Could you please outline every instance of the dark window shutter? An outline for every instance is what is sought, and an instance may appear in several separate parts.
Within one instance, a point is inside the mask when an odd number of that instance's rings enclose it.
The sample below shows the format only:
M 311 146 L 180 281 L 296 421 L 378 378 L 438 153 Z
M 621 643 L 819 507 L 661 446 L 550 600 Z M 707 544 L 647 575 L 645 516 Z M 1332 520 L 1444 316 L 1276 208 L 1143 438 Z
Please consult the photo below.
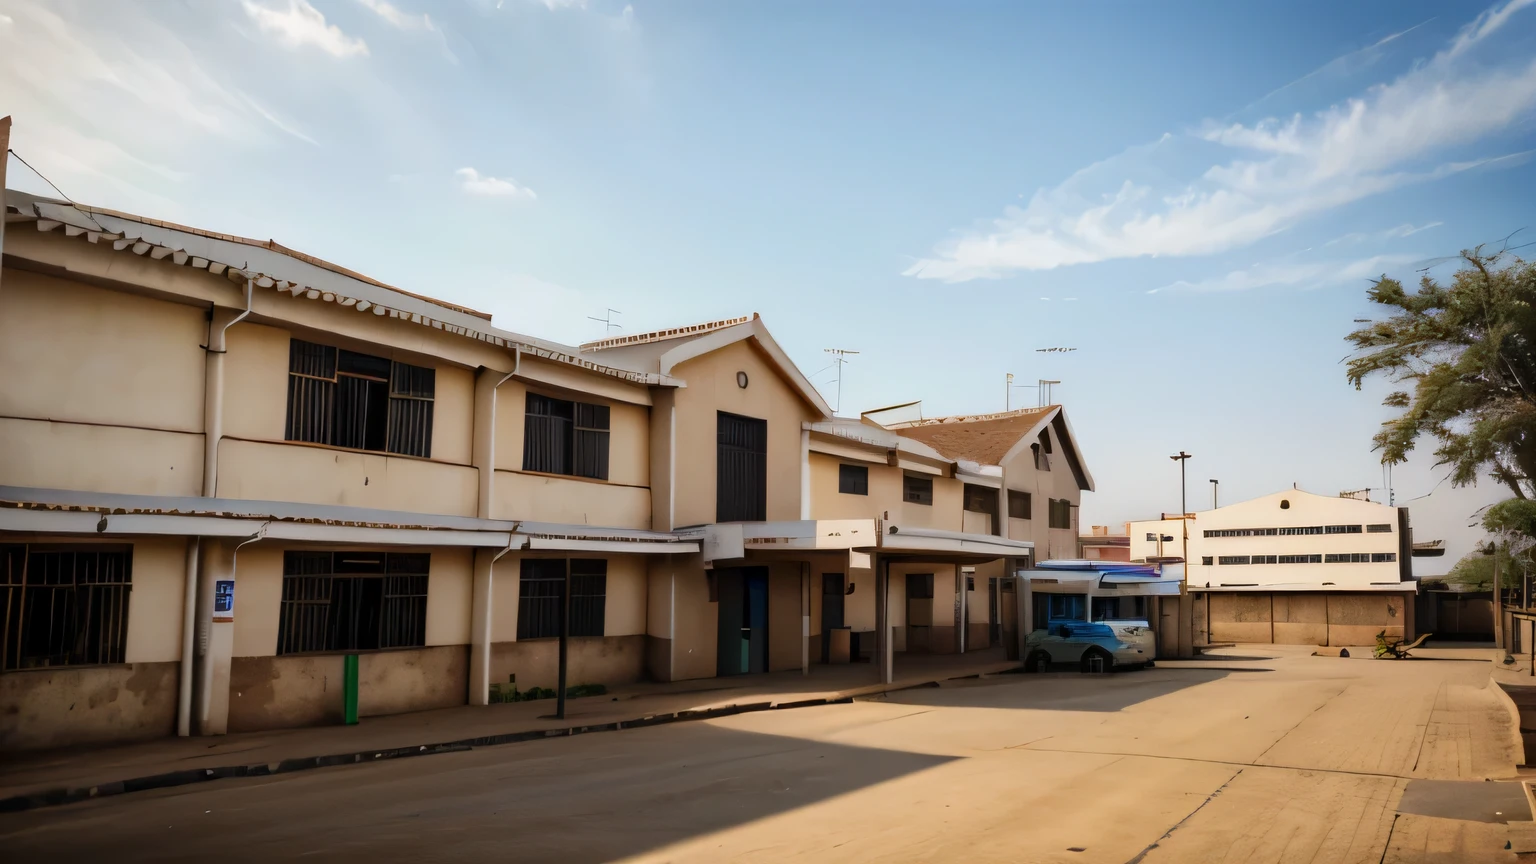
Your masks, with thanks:
M 717 421 L 717 522 L 744 521 L 763 521 L 766 517 L 766 421 L 720 412 Z
M 576 476 L 607 480 L 609 470 L 610 406 L 578 403 L 574 406 L 575 422 L 573 472 Z

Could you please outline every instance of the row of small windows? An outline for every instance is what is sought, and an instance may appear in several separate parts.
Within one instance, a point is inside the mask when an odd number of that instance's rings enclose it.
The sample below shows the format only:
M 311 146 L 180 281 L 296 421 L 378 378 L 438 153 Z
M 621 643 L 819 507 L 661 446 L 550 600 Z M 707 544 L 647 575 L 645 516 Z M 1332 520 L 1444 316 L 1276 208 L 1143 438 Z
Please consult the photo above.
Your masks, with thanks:
M 1394 527 L 1389 523 L 1376 523 L 1362 526 L 1358 524 L 1272 528 L 1209 529 L 1203 532 L 1205 538 L 1247 537 L 1256 536 L 1284 536 L 1327 535 L 1373 533 L 1391 533 Z
M 839 493 L 865 496 L 869 495 L 869 470 L 866 465 L 839 464 Z M 933 482 L 931 477 L 907 474 L 903 478 L 903 500 L 908 503 L 931 505 L 933 501 Z M 1032 493 L 1016 490 L 1007 490 L 1008 517 L 1029 520 L 1032 515 Z M 985 497 L 986 490 L 966 485 L 963 503 L 964 509 L 976 512 L 992 513 L 992 502 Z M 1052 527 L 1070 528 L 1070 501 L 1066 499 L 1051 499 Z
M 1328 554 L 1249 555 L 1202 556 L 1202 564 L 1209 566 L 1214 562 L 1220 565 L 1305 564 L 1328 563 L 1395 563 L 1397 559 L 1396 553 L 1326 553 Z

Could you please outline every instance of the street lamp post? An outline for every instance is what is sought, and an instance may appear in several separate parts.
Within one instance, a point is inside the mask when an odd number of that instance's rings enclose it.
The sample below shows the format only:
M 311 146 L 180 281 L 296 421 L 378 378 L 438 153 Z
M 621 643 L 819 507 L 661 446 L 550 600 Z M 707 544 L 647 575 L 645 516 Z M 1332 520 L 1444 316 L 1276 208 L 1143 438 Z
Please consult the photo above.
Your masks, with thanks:
M 1179 635 L 1180 655 L 1193 656 L 1193 610 L 1188 595 L 1189 568 L 1188 549 L 1188 534 L 1187 481 L 1186 462 L 1192 455 L 1181 450 L 1178 454 L 1169 457 L 1179 464 L 1181 480 L 1181 505 L 1180 518 L 1182 529 L 1182 553 L 1184 577 L 1180 583 L 1180 597 L 1179 601 L 1180 619 Z
M 1219 482 L 1216 478 L 1209 481 L 1212 485 L 1212 508 L 1213 510 L 1218 508 L 1218 492 Z

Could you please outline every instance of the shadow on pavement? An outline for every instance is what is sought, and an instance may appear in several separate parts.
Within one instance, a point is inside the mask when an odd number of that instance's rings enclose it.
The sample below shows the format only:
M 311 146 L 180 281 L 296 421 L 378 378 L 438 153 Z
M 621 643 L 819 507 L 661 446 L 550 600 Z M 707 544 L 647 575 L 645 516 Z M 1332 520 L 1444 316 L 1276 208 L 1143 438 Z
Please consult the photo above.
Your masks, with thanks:
M 110 859 L 120 861 L 278 860 L 309 854 L 325 859 L 439 861 L 501 859 L 522 862 L 597 862 L 614 860 L 758 820 L 947 763 L 950 757 L 831 744 L 696 724 L 683 729 L 654 728 L 373 765 L 308 772 L 223 787 L 192 787 L 0 817 L 0 845 L 8 862 Z
M 938 687 L 923 687 L 864 697 L 857 700 L 895 704 L 1054 711 L 1090 711 L 1115 712 L 1138 703 L 1222 679 L 1237 669 L 1206 668 L 1160 668 L 1117 673 L 1110 675 L 1064 674 L 1023 674 L 950 682 Z

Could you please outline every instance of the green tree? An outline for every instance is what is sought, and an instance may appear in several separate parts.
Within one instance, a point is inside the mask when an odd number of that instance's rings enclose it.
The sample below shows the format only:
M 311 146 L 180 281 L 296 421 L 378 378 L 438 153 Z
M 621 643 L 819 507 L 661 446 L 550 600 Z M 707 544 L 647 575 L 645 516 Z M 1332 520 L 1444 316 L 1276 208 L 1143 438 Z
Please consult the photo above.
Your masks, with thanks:
M 1473 586 L 1480 590 L 1489 590 L 1493 583 L 1496 562 L 1501 585 L 1506 588 L 1519 588 L 1522 583 L 1522 572 L 1505 545 L 1497 544 L 1495 554 L 1486 554 L 1486 546 L 1479 548 L 1460 559 L 1445 578 L 1446 583 L 1457 583 Z
M 1508 487 L 1517 500 L 1536 500 L 1536 331 L 1536 265 L 1502 254 L 1487 255 L 1480 249 L 1462 252 L 1463 265 L 1446 285 L 1426 275 L 1413 293 L 1398 281 L 1384 276 L 1368 290 L 1369 299 L 1391 313 L 1347 335 L 1356 352 L 1348 359 L 1347 379 L 1359 389 L 1366 378 L 1379 375 L 1409 387 L 1389 394 L 1383 404 L 1401 410 L 1373 439 L 1385 463 L 1402 463 L 1422 435 L 1436 440 L 1436 464 L 1451 466 L 1450 480 L 1456 486 L 1469 485 L 1484 471 Z

